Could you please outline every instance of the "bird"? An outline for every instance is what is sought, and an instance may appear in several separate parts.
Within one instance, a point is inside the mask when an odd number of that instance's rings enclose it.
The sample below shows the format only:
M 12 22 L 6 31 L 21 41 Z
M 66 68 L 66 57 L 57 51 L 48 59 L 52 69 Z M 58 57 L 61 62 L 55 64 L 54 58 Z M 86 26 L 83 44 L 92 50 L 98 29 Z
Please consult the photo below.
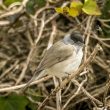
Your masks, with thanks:
M 74 73 L 74 71 L 76 71 L 79 67 L 82 61 L 83 55 L 84 39 L 80 32 L 78 31 L 73 31 L 69 33 L 64 36 L 64 38 L 58 41 L 51 46 L 45 53 L 43 58 L 36 69 L 35 69 L 33 77 L 29 80 L 24 88 L 24 90 L 28 87 L 33 80 L 35 80 L 37 75 L 43 71 L 50 75 L 55 76 L 59 78 L 67 77 L 70 74 Z

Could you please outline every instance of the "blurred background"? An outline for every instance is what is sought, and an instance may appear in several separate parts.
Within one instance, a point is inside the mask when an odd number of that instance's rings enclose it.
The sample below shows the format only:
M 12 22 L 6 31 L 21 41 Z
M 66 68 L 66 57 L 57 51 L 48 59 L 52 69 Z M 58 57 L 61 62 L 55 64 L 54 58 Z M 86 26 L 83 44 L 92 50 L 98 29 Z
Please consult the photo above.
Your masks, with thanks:
M 69 82 L 63 90 L 61 95 L 62 101 L 61 110 L 109 110 L 110 104 L 110 87 L 109 89 L 110 81 L 110 45 L 110 0 L 48 0 L 0 0 L 0 110 L 37 110 L 38 107 L 42 102 L 50 93 L 55 87 L 52 77 L 48 77 L 44 80 L 39 83 L 35 83 L 27 89 L 25 94 L 20 94 L 19 91 L 24 87 L 23 84 L 27 83 L 31 78 L 33 76 L 33 72 L 37 67 L 39 63 L 43 57 L 46 50 L 52 46 L 58 40 L 63 38 L 65 34 L 72 30 L 75 31 L 80 31 L 85 40 L 84 57 L 82 63 L 86 61 L 93 51 L 97 43 L 101 46 L 102 50 L 98 52 L 96 56 L 93 59 L 91 63 L 84 68 L 84 71 L 88 71 L 86 73 L 75 77 L 75 81 L 77 81 L 79 85 Z M 54 95 L 44 107 L 44 110 L 56 110 L 56 99 Z

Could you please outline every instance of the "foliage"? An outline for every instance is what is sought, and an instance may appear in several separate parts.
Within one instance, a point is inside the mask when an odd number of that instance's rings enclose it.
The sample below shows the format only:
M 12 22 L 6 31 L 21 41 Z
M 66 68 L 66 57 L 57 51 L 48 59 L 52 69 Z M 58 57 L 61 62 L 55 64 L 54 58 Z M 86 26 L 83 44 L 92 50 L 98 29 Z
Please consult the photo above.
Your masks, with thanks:
M 26 6 L 27 12 L 31 14 L 34 14 L 36 10 L 36 8 L 39 8 L 44 6 L 46 2 L 44 1 L 46 0 L 29 0 Z
M 4 4 L 7 6 L 8 6 L 15 2 L 21 2 L 23 0 L 4 0 Z
M 102 14 L 101 18 L 105 19 L 109 19 L 110 17 L 110 13 L 109 15 L 110 11 L 110 0 L 106 0 L 105 4 L 104 5 L 102 10 Z
M 63 14 L 65 14 L 65 12 L 70 16 L 75 17 L 79 15 L 80 13 L 81 15 L 81 11 L 82 11 L 87 14 L 90 15 L 101 15 L 101 13 L 97 5 L 96 1 L 92 0 L 85 0 L 84 5 L 81 1 L 75 0 L 74 0 L 70 3 L 70 7 L 61 7 L 55 8 L 56 12 Z
M 4 97 L 0 97 L 0 110 L 25 110 L 25 108 L 29 102 L 26 97 L 21 95 L 11 94 L 11 95 Z
M 102 26 L 102 29 L 106 37 L 109 37 L 110 35 L 110 20 L 108 21 L 106 21 L 106 20 L 110 19 L 110 4 L 110 0 L 106 0 L 102 10 L 102 14 L 100 18 L 102 19 L 106 19 L 105 20 L 106 22 L 101 21 L 103 22 L 101 22 Z
M 43 7 L 45 5 L 46 1 L 44 0 L 29 0 L 27 3 L 26 8 L 27 12 L 31 14 L 34 14 L 37 8 Z M 4 5 L 8 6 L 12 4 L 13 3 L 18 2 L 22 2 L 24 0 L 5 0 L 3 1 Z

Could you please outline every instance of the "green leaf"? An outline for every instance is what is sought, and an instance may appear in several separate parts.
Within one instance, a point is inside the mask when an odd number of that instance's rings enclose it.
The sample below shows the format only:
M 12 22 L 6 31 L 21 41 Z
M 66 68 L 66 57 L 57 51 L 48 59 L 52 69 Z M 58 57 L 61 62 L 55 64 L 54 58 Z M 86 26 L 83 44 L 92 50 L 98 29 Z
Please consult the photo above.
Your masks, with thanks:
M 70 16 L 74 17 L 78 16 L 81 12 L 81 9 L 83 5 L 80 1 L 73 1 L 70 3 L 70 7 L 65 6 L 67 7 L 61 7 L 55 8 L 55 9 L 57 13 L 66 14 Z
M 106 1 L 103 7 L 102 12 L 101 18 L 106 19 L 104 18 L 109 19 L 110 17 L 110 0 L 106 0 Z
M 3 0 L 3 3 L 7 6 L 8 6 L 15 2 L 21 2 L 23 0 Z
M 34 14 L 35 13 L 35 9 L 36 5 L 37 5 L 35 0 L 29 0 L 26 5 L 26 11 L 31 14 Z
M 109 20 L 110 18 L 110 0 L 105 0 L 105 2 L 103 6 L 102 13 L 101 17 L 100 18 L 105 20 Z M 103 32 L 105 37 L 110 37 L 110 28 L 105 27 L 102 23 L 101 28 Z M 110 21 L 108 21 L 104 23 L 107 25 L 110 26 Z
M 79 1 L 75 0 L 73 0 L 70 4 L 69 15 L 73 17 L 74 17 L 78 16 L 81 12 L 83 5 L 83 3 Z
M 29 0 L 26 5 L 26 9 L 28 13 L 33 14 L 34 14 L 37 9 L 38 8 L 43 7 L 45 4 L 46 3 L 45 0 Z
M 97 5 L 97 4 L 95 0 L 85 0 L 85 2 L 82 9 L 83 11 L 84 12 L 89 15 L 101 15 L 101 13 L 98 6 Z
M 23 96 L 19 95 L 14 94 L 4 97 L 0 97 L 0 110 L 27 110 L 25 108 L 26 106 L 29 102 L 25 96 Z
M 83 3 L 79 1 L 73 0 L 70 4 L 70 8 L 72 8 L 72 7 L 77 9 L 81 10 L 81 9 L 83 5 Z
M 63 7 L 58 7 L 54 9 L 56 10 L 55 11 L 58 13 L 63 13 L 61 14 L 65 13 L 63 11 Z
M 38 7 L 43 7 L 45 5 L 46 1 L 44 0 L 37 0 L 36 2 L 38 5 Z
M 68 12 L 68 15 L 74 17 L 78 16 L 80 14 L 77 8 L 71 7 Z

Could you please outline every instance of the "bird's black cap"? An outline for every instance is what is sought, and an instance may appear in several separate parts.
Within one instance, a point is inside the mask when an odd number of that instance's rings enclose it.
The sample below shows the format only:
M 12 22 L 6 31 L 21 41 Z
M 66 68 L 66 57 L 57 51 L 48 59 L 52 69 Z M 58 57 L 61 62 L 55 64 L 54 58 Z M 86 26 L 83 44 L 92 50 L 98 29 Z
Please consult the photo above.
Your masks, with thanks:
M 70 37 L 75 43 L 80 42 L 78 43 L 83 43 L 84 45 L 84 39 L 80 32 L 74 31 L 76 32 L 72 32 L 70 36 Z

